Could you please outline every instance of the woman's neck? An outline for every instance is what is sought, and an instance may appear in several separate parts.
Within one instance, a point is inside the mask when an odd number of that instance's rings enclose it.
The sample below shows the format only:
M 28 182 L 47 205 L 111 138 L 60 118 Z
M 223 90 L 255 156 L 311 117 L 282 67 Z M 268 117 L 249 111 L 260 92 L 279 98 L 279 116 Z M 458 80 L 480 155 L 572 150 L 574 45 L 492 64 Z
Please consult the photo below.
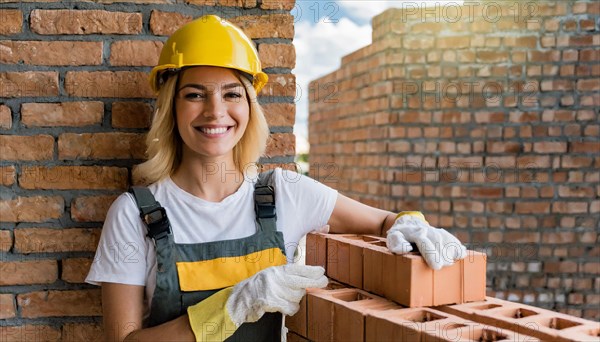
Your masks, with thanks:
M 205 200 L 213 202 L 219 202 L 237 191 L 244 181 L 243 173 L 236 167 L 232 159 L 228 158 L 221 158 L 210 160 L 186 160 L 185 159 L 171 177 L 175 184 L 187 192 Z

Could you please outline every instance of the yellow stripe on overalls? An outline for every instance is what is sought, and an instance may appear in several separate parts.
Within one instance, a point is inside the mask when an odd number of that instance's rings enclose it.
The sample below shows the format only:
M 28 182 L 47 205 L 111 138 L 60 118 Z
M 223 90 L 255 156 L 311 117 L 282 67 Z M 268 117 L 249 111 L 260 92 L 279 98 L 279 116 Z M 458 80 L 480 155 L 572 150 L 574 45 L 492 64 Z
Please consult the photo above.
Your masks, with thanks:
M 287 260 L 280 248 L 275 247 L 241 256 L 229 257 L 225 257 L 208 260 L 189 262 L 176 262 L 177 269 L 181 291 L 199 291 L 219 289 L 232 286 L 243 280 L 268 267 L 287 264 Z

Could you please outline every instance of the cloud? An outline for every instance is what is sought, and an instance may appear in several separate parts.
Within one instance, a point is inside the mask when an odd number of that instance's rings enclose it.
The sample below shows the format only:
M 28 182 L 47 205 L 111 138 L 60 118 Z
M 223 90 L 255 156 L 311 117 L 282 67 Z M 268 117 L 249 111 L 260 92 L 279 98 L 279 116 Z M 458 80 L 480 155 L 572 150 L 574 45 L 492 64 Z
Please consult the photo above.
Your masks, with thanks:
M 309 94 L 308 83 L 313 80 L 332 72 L 340 67 L 341 57 L 371 43 L 371 34 L 372 30 L 370 24 L 359 25 L 347 18 L 340 18 L 337 23 L 333 23 L 320 20 L 316 23 L 309 21 L 300 21 L 296 23 L 294 40 L 297 62 L 293 72 L 296 76 L 298 88 L 296 101 L 296 124 L 294 129 L 297 135 L 307 137 L 308 98 Z M 297 149 L 301 152 L 301 146 Z

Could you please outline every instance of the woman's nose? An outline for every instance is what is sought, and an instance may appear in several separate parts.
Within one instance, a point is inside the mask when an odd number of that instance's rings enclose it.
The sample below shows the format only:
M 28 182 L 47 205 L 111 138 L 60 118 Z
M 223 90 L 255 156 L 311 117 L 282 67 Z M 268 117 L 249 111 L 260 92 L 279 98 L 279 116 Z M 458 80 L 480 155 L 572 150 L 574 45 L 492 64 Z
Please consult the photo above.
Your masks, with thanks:
M 226 109 L 225 103 L 218 94 L 213 93 L 206 99 L 203 114 L 206 117 L 212 117 L 216 118 L 224 116 Z

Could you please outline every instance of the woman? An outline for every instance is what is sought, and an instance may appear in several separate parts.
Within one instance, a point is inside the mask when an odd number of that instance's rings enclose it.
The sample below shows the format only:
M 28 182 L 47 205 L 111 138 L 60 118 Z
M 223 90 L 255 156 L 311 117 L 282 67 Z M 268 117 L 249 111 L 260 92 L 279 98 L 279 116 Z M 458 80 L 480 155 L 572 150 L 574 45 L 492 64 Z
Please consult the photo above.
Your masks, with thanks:
M 121 195 L 109 209 L 94 262 L 85 281 L 102 286 L 104 324 L 107 340 L 207 340 L 272 341 L 280 338 L 282 314 L 294 314 L 307 287 L 324 287 L 327 282 L 322 268 L 291 263 L 298 241 L 307 233 L 327 224 L 331 233 L 387 234 L 389 248 L 394 252 L 407 252 L 415 242 L 431 267 L 439 268 L 465 256 L 464 248 L 457 239 L 443 230 L 430 227 L 419 213 L 397 214 L 363 205 L 310 178 L 279 169 L 269 174 L 256 175 L 254 165 L 264 150 L 269 131 L 256 95 L 267 81 L 252 42 L 241 30 L 216 16 L 208 15 L 187 24 L 171 36 L 162 50 L 158 66 L 151 71 L 150 80 L 152 87 L 158 91 L 157 108 L 147 140 L 149 159 L 134 171 L 153 185 Z M 442 252 L 450 245 L 454 247 L 451 254 Z

